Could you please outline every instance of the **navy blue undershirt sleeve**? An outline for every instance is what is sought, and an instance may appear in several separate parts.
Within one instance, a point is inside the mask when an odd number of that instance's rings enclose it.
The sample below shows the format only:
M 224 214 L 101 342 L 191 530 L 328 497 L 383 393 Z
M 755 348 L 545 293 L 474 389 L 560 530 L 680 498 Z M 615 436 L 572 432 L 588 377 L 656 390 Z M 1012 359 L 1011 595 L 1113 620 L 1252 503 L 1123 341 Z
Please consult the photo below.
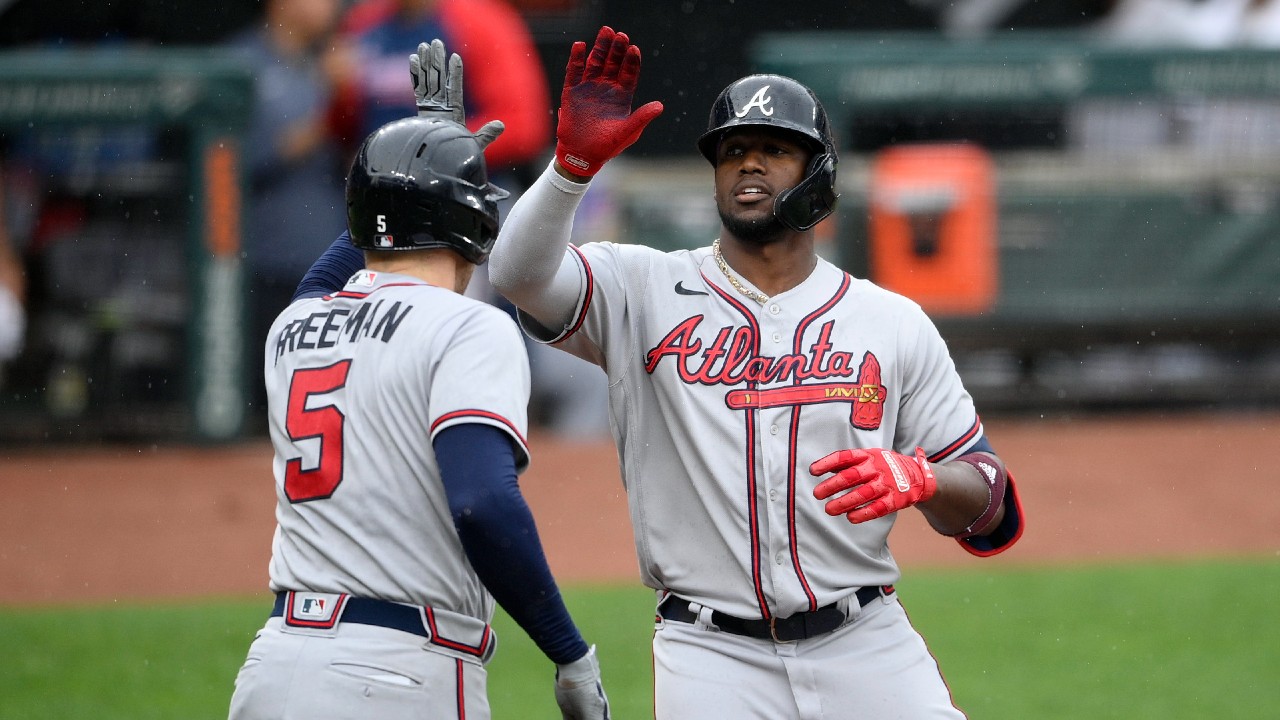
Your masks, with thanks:
M 449 427 L 436 435 L 433 444 L 453 521 L 465 552 L 475 572 L 499 604 L 553 663 L 564 664 L 580 659 L 589 650 L 565 606 L 544 555 L 532 514 L 517 484 L 514 451 L 509 436 L 497 428 L 475 422 Z
M 341 290 L 352 275 L 365 267 L 363 251 L 353 245 L 350 239 L 349 231 L 344 231 L 313 264 L 303 277 L 290 302 L 303 298 L 321 297 Z
M 962 454 L 967 454 L 979 452 L 985 452 L 993 454 L 996 454 L 985 434 L 979 438 L 977 442 Z

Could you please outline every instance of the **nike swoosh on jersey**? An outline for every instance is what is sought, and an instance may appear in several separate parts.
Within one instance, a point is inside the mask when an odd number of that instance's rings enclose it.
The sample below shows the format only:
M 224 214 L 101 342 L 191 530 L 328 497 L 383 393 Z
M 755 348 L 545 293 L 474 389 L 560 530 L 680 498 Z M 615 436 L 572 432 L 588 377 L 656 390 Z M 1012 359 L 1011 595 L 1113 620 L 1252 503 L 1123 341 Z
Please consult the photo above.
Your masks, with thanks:
M 694 296 L 699 295 L 709 295 L 708 292 L 689 289 L 684 286 L 682 281 L 678 281 L 675 285 L 674 289 L 677 294 Z

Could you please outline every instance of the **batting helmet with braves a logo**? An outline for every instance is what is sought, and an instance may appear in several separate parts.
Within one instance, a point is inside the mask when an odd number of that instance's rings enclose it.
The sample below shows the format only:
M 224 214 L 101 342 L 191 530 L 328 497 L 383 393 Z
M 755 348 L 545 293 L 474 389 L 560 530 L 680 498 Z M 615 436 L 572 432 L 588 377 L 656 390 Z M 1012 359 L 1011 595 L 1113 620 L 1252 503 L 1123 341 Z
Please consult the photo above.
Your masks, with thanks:
M 835 191 L 835 170 L 838 160 L 826 112 L 816 95 L 806 86 L 788 77 L 770 74 L 755 74 L 737 80 L 722 91 L 712 105 L 708 129 L 697 141 L 698 150 L 715 166 L 717 146 L 724 134 L 734 128 L 746 126 L 763 126 L 781 129 L 795 135 L 814 152 L 803 180 L 793 188 L 779 195 L 774 206 L 774 215 L 787 226 L 800 231 L 807 230 L 832 213 L 838 195 Z

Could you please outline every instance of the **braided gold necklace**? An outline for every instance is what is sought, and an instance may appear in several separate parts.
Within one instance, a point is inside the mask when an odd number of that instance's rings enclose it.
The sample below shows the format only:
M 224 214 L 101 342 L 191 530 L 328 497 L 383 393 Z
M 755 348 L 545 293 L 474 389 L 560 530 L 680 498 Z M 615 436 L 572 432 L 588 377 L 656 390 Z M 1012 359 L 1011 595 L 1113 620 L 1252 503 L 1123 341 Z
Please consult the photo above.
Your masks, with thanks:
M 712 244 L 713 255 L 719 268 L 726 277 L 733 288 L 746 297 L 753 300 L 762 305 L 766 304 L 769 300 L 769 297 L 758 291 L 745 287 L 742 283 L 731 271 L 721 252 L 719 240 L 718 237 Z

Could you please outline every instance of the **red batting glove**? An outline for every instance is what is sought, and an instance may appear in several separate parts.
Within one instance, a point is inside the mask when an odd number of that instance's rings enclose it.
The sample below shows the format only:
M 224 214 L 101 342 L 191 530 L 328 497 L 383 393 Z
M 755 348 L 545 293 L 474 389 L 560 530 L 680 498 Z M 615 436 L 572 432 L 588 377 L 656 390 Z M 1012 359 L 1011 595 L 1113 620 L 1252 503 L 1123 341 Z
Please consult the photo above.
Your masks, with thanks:
M 817 485 L 812 492 L 817 499 L 824 500 L 844 491 L 848 492 L 826 503 L 825 510 L 831 516 L 845 514 L 851 523 L 858 523 L 882 517 L 932 498 L 938 488 L 935 477 L 922 448 L 916 448 L 915 459 L 884 448 L 839 450 L 811 463 L 810 473 L 816 477 L 830 472 L 837 473 Z
M 628 36 L 606 27 L 601 28 L 589 56 L 584 42 L 574 42 L 567 67 L 558 116 L 556 158 L 567 171 L 580 176 L 593 177 L 604 164 L 636 141 L 646 126 L 663 111 L 662 102 L 653 101 L 632 112 L 631 104 L 638 81 L 641 59 L 640 48 L 630 44 Z

